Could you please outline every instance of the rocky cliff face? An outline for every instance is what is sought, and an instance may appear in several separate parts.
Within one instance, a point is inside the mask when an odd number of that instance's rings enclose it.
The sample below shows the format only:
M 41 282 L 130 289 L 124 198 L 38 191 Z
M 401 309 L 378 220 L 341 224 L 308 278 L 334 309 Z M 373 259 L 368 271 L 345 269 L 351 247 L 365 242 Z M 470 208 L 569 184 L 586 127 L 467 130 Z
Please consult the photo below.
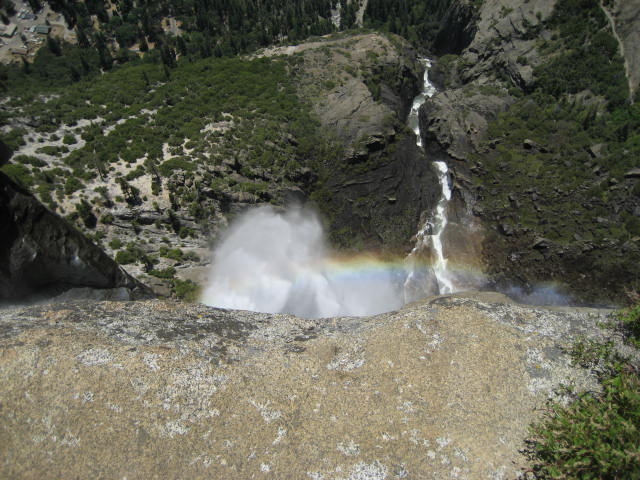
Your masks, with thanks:
M 551 310 L 511 304 L 503 296 L 487 293 L 464 297 L 442 297 L 370 318 L 302 319 L 290 316 L 228 311 L 201 306 L 161 302 L 76 302 L 0 311 L 0 348 L 3 360 L 0 372 L 0 443 L 0 476 L 8 478 L 110 477 L 115 478 L 296 478 L 353 479 L 426 478 L 514 478 L 527 461 L 519 452 L 524 446 L 528 423 L 539 417 L 546 399 L 561 385 L 571 383 L 579 391 L 597 388 L 594 373 L 572 365 L 564 348 L 578 337 L 604 340 L 613 334 L 596 327 L 608 312 L 596 310 Z
M 31 195 L 0 173 L 0 300 L 13 301 L 35 296 L 41 298 L 54 294 L 58 294 L 75 287 L 87 287 L 103 290 L 104 296 L 113 296 L 126 299 L 150 294 L 146 288 L 126 273 L 101 250 L 58 216 L 50 212 Z
M 422 106 L 420 117 L 423 139 L 429 150 L 441 149 L 454 160 L 454 171 L 463 171 L 471 153 L 477 152 L 488 125 L 499 113 L 506 110 L 513 101 L 500 78 L 507 77 L 524 90 L 530 87 L 533 80 L 533 66 L 541 60 L 535 45 L 536 40 L 530 37 L 530 28 L 542 25 L 552 12 L 556 0 L 547 0 L 533 3 L 525 2 L 507 3 L 500 0 L 489 0 L 484 2 L 476 16 L 466 15 L 449 17 L 453 25 L 445 24 L 442 31 L 458 31 L 457 22 L 470 21 L 472 26 L 465 27 L 474 31 L 473 39 L 457 58 L 443 57 L 434 68 L 434 80 L 442 90 Z M 464 2 L 457 2 L 453 11 L 466 8 Z M 445 53 L 456 52 L 455 48 L 447 51 L 443 46 L 441 51 Z M 547 36 L 549 32 L 541 32 L 540 36 Z
M 470 17 L 476 34 L 464 50 L 441 50 L 457 54 L 441 56 L 432 71 L 440 92 L 423 105 L 420 114 L 423 142 L 430 155 L 446 160 L 452 172 L 453 194 L 449 215 L 455 220 L 445 238 L 445 255 L 485 269 L 491 280 L 502 286 L 517 284 L 529 287 L 539 281 L 567 282 L 581 300 L 622 299 L 621 290 L 638 282 L 638 272 L 623 265 L 635 263 L 638 253 L 636 225 L 638 213 L 631 159 L 618 161 L 624 155 L 633 155 L 628 144 L 621 148 L 608 143 L 606 111 L 626 99 L 610 97 L 605 87 L 584 87 L 568 74 L 571 55 L 571 34 L 564 26 L 575 20 L 576 35 L 584 35 L 581 46 L 602 37 L 619 42 L 625 60 L 631 92 L 638 83 L 629 66 L 636 62 L 633 45 L 627 49 L 638 30 L 625 2 L 606 7 L 591 1 L 589 17 L 562 13 L 569 5 L 555 0 L 509 2 L 486 0 L 474 16 L 449 16 L 452 32 L 461 31 L 459 22 Z M 553 101 L 540 107 L 534 97 L 526 101 L 533 92 L 557 95 L 555 112 L 549 115 L 541 113 L 546 107 L 553 111 Z M 599 227 L 623 222 L 628 230 L 611 237 Z M 590 128 L 578 112 L 601 118 L 600 130 Z M 603 84 L 616 84 L 619 73 L 613 70 L 601 74 Z M 562 86 L 557 92 L 548 84 L 555 74 Z M 560 113 L 565 102 L 574 106 L 574 112 Z M 573 122 L 571 133 L 563 131 L 567 123 L 557 123 L 562 115 L 562 122 Z M 549 68 L 558 56 L 568 60 Z M 451 9 L 465 11 L 465 1 Z M 564 146 L 567 138 L 583 140 Z M 471 240 L 462 244 L 457 239 L 463 237 Z M 562 91 L 573 92 L 562 98 Z M 608 192 L 601 195 L 593 188 Z M 609 14 L 609 26 L 603 12 Z
M 612 6 L 607 6 L 607 2 L 603 2 L 603 8 L 607 13 L 613 24 L 614 32 L 621 46 L 621 52 L 625 60 L 626 73 L 628 78 L 631 98 L 636 98 L 636 94 L 640 83 L 640 17 L 638 14 L 640 7 L 640 3 L 636 0 L 615 0 Z
M 313 196 L 329 221 L 332 238 L 339 246 L 404 251 L 418 228 L 421 216 L 433 210 L 439 195 L 438 181 L 433 167 L 416 144 L 415 137 L 405 126 L 413 98 L 420 92 L 423 69 L 413 49 L 398 36 L 356 35 L 336 42 L 303 45 L 285 52 L 304 54 L 299 94 L 311 101 L 323 128 L 341 150 L 341 154 L 322 169 L 319 187 Z

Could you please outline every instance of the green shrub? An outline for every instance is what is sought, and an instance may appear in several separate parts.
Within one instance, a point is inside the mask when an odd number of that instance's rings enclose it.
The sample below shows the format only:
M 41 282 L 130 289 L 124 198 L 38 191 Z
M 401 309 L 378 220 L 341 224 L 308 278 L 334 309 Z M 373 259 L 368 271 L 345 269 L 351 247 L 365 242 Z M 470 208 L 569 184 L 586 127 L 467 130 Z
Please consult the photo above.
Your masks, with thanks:
M 56 156 L 62 153 L 68 153 L 68 148 L 64 146 L 59 147 L 55 146 L 54 146 L 49 145 L 38 148 L 35 153 L 39 153 L 48 155 L 52 156 Z
M 69 177 L 65 183 L 64 187 L 64 191 L 66 195 L 70 195 L 84 187 L 83 183 L 75 177 L 71 176 L 72 177 Z
M 121 250 L 116 253 L 115 259 L 117 263 L 125 265 L 128 264 L 132 264 L 137 262 L 137 256 L 132 252 L 128 250 Z
M 64 135 L 63 139 L 63 143 L 66 145 L 71 145 L 77 143 L 76 137 L 72 134 L 68 133 Z
M 19 147 L 24 146 L 26 143 L 23 137 L 27 134 L 27 130 L 23 128 L 15 128 L 4 134 L 0 134 L 0 140 L 2 140 L 10 149 L 15 150 L 19 149 Z
M 109 247 L 114 250 L 117 250 L 121 248 L 122 246 L 122 241 L 118 238 L 113 238 L 109 243 Z
M 585 393 L 567 407 L 556 404 L 546 416 L 543 422 L 533 427 L 532 431 L 537 438 L 533 451 L 535 457 L 534 470 L 538 479 L 640 479 L 640 380 L 636 374 L 623 371 L 619 372 L 603 381 L 603 393 L 599 395 Z
M 18 163 L 26 165 L 31 165 L 35 167 L 43 167 L 47 165 L 47 163 L 34 156 L 22 155 L 18 155 L 12 158 L 13 163 Z
M 114 218 L 112 214 L 108 213 L 104 215 L 103 215 L 100 220 L 102 224 L 112 224 L 114 220 Z
M 170 279 L 174 277 L 176 272 L 175 268 L 173 267 L 167 267 L 169 268 L 161 269 L 153 269 L 148 272 L 151 275 L 160 278 L 166 279 Z
M 172 259 L 176 261 L 183 261 L 184 254 L 182 250 L 178 248 L 170 249 L 162 245 L 159 250 L 160 255 L 164 257 Z
M 139 164 L 136 168 L 126 174 L 125 179 L 130 181 L 140 177 L 141 176 L 145 174 L 145 170 L 143 166 Z
M 76 204 L 76 211 L 86 228 L 95 228 L 97 223 L 97 219 L 95 215 L 92 210 L 92 206 L 83 198 L 80 203 Z
M 169 176 L 175 170 L 180 170 L 191 171 L 195 170 L 195 166 L 190 162 L 184 158 L 176 157 L 177 158 L 172 158 L 162 163 L 158 168 L 160 172 L 163 176 Z
M 617 316 L 621 327 L 626 336 L 627 341 L 636 347 L 640 349 L 640 304 L 618 312 Z
M 197 284 L 190 280 L 182 280 L 175 278 L 172 282 L 172 293 L 179 298 L 185 301 L 190 302 L 195 302 L 198 300 L 200 293 L 201 288 Z

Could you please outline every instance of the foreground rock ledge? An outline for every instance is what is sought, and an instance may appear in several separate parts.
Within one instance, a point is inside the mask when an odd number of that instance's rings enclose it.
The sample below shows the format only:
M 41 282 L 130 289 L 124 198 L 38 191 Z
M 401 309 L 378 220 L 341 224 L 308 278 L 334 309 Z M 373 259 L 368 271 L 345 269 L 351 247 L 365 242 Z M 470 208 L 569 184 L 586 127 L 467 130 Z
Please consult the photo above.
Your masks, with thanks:
M 291 478 L 296 479 L 513 478 L 526 462 L 520 453 L 529 423 L 541 413 L 537 410 L 561 383 L 572 383 L 581 389 L 597 388 L 591 373 L 572 367 L 562 348 L 580 336 L 602 338 L 605 334 L 595 325 L 605 317 L 606 310 L 546 309 L 510 304 L 498 294 L 476 294 L 471 297 L 440 297 L 393 312 L 368 318 L 339 318 L 308 320 L 285 315 L 260 314 L 157 301 L 133 302 L 75 302 L 0 311 L 0 478 Z

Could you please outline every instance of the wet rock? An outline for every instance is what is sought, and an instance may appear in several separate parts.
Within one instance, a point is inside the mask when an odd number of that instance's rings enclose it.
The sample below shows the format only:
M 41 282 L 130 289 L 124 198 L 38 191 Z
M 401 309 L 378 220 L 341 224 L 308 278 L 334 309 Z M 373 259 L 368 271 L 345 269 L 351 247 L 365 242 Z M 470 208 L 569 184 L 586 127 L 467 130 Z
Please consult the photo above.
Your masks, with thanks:
M 470 3 L 458 0 L 452 2 L 441 22 L 441 26 L 436 36 L 434 43 L 435 50 L 438 55 L 453 54 L 458 54 L 471 43 L 476 32 L 475 21 L 477 15 L 474 6 Z
M 496 95 L 482 95 L 476 94 L 469 96 L 463 88 L 440 93 L 425 102 L 418 112 L 423 143 L 429 151 L 432 145 L 437 145 L 449 155 L 455 159 L 466 160 L 469 154 L 477 150 L 481 140 L 490 120 L 495 119 L 499 113 L 507 109 L 511 102 L 510 97 L 500 97 Z
M 383 248 L 398 251 L 406 247 L 410 239 L 420 227 L 420 216 L 424 211 L 431 212 L 436 206 L 440 193 L 437 175 L 431 163 L 427 161 L 423 152 L 416 145 L 414 138 L 406 137 L 396 142 L 395 149 L 388 157 L 373 168 L 360 172 L 337 170 L 325 184 L 329 194 L 325 200 L 326 210 L 332 213 L 332 222 L 330 232 L 346 232 L 340 237 L 338 233 L 334 233 L 334 239 L 346 247 L 358 236 L 366 248 Z M 394 197 L 393 203 L 387 200 Z

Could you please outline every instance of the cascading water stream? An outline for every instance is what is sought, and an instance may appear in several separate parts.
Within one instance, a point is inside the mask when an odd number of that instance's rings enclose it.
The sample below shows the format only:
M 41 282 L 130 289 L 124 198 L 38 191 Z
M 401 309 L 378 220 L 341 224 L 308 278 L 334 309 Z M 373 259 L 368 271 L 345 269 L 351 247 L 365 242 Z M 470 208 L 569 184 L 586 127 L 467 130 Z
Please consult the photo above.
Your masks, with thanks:
M 421 299 L 434 294 L 452 292 L 456 290 L 448 271 L 441 238 L 447 224 L 447 208 L 451 195 L 447 165 L 443 162 L 434 162 L 442 191 L 434 216 L 424 224 L 416 236 L 416 245 L 406 259 L 396 262 L 379 260 L 372 256 L 335 257 L 327 248 L 322 224 L 313 212 L 304 208 L 295 207 L 282 211 L 269 206 L 264 206 L 247 211 L 238 217 L 220 240 L 213 253 L 212 268 L 201 301 L 211 306 L 277 313 L 288 313 L 313 318 L 346 315 L 362 316 L 385 312 L 399 308 L 405 303 Z M 417 143 L 421 148 L 418 114 L 419 107 L 436 92 L 425 71 L 423 91 L 414 101 L 408 122 L 416 134 Z M 427 261 L 423 261 L 426 251 L 432 253 Z M 425 59 L 424 64 L 427 71 L 431 64 Z
M 444 255 L 442 241 L 442 236 L 447 224 L 447 208 L 451 195 L 450 181 L 447 163 L 435 160 L 434 164 L 437 170 L 442 193 L 437 205 L 434 220 L 428 219 L 416 236 L 416 243 L 412 251 L 407 258 L 410 270 L 404 285 L 405 301 L 411 301 L 417 299 L 421 293 L 426 293 L 429 288 L 425 284 L 424 274 L 419 274 L 416 267 L 416 258 L 420 250 L 431 245 L 435 255 L 433 270 L 437 284 L 438 294 L 451 293 L 456 291 L 447 270 L 447 260 Z M 408 120 L 409 125 L 416 135 L 417 146 L 422 147 L 419 122 L 419 109 L 425 101 L 437 92 L 427 76 L 432 62 L 428 59 L 422 59 L 425 70 L 423 80 L 423 90 L 414 100 Z M 420 283 L 424 285 L 415 286 Z

